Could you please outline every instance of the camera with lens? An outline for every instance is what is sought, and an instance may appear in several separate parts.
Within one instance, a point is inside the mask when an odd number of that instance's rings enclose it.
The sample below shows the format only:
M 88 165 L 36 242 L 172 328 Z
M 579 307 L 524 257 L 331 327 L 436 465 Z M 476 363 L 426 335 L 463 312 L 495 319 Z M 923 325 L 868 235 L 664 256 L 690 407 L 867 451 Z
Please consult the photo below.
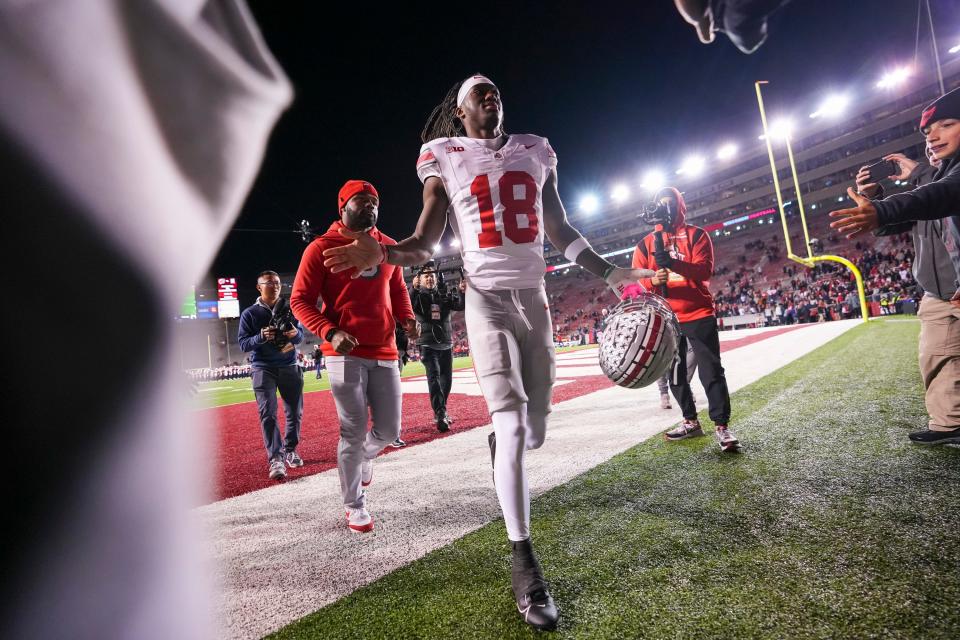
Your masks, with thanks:
M 673 223 L 674 215 L 674 206 L 668 202 L 655 202 L 644 205 L 639 217 L 643 222 L 652 226 L 660 225 L 665 226 L 669 226 Z
M 447 292 L 447 285 L 444 278 L 444 270 L 438 269 L 434 260 L 430 260 L 420 267 L 417 275 L 422 276 L 428 273 L 434 274 L 436 281 L 436 291 L 442 296 L 446 296 Z M 462 277 L 464 271 L 460 267 L 461 277 Z
M 280 296 L 275 304 L 272 317 L 268 325 L 269 328 L 275 329 L 275 334 L 272 343 L 279 348 L 283 347 L 291 341 L 283 333 L 296 328 L 297 322 L 286 298 Z

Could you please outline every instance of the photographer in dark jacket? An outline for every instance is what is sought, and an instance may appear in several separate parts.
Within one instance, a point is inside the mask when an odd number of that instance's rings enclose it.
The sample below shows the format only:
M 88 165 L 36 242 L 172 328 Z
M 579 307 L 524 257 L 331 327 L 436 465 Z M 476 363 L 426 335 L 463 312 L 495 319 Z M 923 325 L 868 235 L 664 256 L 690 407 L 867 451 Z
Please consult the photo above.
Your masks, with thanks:
M 285 463 L 292 468 L 303 466 L 303 461 L 296 451 L 299 439 L 303 405 L 303 373 L 297 363 L 295 346 L 303 341 L 303 331 L 293 317 L 285 300 L 280 298 L 281 280 L 275 271 L 264 271 L 258 277 L 257 288 L 261 296 L 241 314 L 238 336 L 242 351 L 251 353 L 252 378 L 269 464 L 269 478 L 280 479 L 286 476 Z M 285 437 L 283 441 L 277 424 L 277 390 L 284 402 L 286 421 Z
M 452 329 L 450 317 L 452 311 L 462 311 L 464 307 L 463 293 L 466 287 L 465 279 L 461 279 L 456 289 L 449 291 L 442 281 L 442 275 L 437 272 L 435 264 L 431 261 L 426 264 L 414 279 L 414 290 L 411 296 L 413 310 L 420 325 L 420 336 L 417 342 L 421 358 L 426 370 L 431 403 L 438 431 L 447 432 L 451 421 L 445 410 L 452 383 Z
M 923 110 L 919 127 L 925 138 L 931 164 L 939 165 L 932 181 L 910 191 L 879 200 L 866 199 L 879 195 L 875 184 L 860 184 L 862 195 L 848 190 L 858 207 L 831 212 L 831 216 L 839 219 L 830 225 L 850 237 L 880 228 L 879 234 L 897 233 L 913 227 L 916 256 L 913 275 L 925 291 L 918 312 L 920 323 L 919 365 L 925 388 L 925 402 L 930 417 L 927 429 L 909 434 L 910 440 L 918 444 L 960 443 L 960 317 L 960 161 L 960 88 L 941 97 Z M 901 166 L 901 173 L 911 168 Z

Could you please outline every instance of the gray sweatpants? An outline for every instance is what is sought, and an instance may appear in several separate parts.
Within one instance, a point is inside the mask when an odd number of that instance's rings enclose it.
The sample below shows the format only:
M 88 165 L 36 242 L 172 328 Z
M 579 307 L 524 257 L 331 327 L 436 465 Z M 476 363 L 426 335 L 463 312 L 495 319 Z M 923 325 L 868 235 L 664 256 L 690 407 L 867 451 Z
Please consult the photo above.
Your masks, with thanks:
M 543 288 L 515 290 L 482 290 L 470 287 L 466 292 L 465 319 L 473 360 L 482 392 L 491 413 L 516 407 L 526 402 L 528 412 L 546 414 L 551 411 L 552 390 L 555 379 L 555 353 L 551 320 L 546 294 Z
M 344 506 L 352 508 L 365 507 L 365 496 L 361 489 L 361 465 L 364 460 L 375 458 L 386 445 L 394 441 L 400 433 L 401 399 L 400 375 L 396 359 L 378 361 L 349 356 L 327 356 L 326 362 L 330 383 L 340 422 L 340 439 L 338 447 L 338 470 Z M 374 426 L 368 431 L 368 408 Z

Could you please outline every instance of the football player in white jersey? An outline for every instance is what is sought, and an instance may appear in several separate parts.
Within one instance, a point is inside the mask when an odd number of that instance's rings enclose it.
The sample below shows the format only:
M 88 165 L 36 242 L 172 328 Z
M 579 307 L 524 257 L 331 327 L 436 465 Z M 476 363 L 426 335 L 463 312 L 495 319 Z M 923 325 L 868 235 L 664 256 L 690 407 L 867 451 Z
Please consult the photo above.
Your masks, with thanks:
M 414 234 L 394 246 L 379 245 L 371 236 L 346 234 L 356 240 L 351 245 L 325 250 L 326 264 L 333 272 L 355 269 L 355 275 L 382 262 L 408 266 L 424 263 L 442 237 L 448 218 L 460 242 L 468 288 L 466 299 L 466 325 L 476 372 L 495 427 L 489 439 L 494 465 L 494 480 L 513 553 L 512 584 L 518 608 L 527 623 L 538 629 L 553 629 L 559 616 L 530 541 L 528 484 L 524 466 L 524 451 L 540 447 L 544 440 L 555 371 L 553 335 L 544 282 L 544 236 L 569 259 L 606 281 L 619 297 L 625 286 L 652 275 L 652 271 L 619 268 L 600 257 L 569 223 L 557 190 L 556 155 L 545 138 L 527 134 L 505 134 L 500 94 L 492 80 L 476 74 L 452 87 L 443 102 L 434 109 L 424 128 L 417 172 L 424 185 L 422 211 Z

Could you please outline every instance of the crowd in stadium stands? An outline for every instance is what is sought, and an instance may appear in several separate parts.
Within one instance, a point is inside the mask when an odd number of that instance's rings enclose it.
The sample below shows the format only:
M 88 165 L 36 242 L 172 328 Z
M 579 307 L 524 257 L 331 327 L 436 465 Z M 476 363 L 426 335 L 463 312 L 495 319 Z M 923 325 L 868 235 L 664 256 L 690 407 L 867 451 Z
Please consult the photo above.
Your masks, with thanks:
M 715 295 L 717 317 L 753 314 L 763 314 L 765 324 L 788 324 L 834 320 L 852 317 L 859 313 L 859 300 L 854 277 L 845 267 L 833 262 L 824 262 L 810 269 L 788 265 L 783 266 L 783 278 L 768 284 L 760 282 L 748 268 L 742 266 L 732 273 L 721 293 Z M 899 236 L 896 245 L 885 251 L 857 246 L 862 253 L 855 263 L 862 273 L 867 300 L 880 304 L 881 314 L 900 313 L 904 300 L 912 300 L 914 281 L 911 272 L 913 253 L 906 236 Z

